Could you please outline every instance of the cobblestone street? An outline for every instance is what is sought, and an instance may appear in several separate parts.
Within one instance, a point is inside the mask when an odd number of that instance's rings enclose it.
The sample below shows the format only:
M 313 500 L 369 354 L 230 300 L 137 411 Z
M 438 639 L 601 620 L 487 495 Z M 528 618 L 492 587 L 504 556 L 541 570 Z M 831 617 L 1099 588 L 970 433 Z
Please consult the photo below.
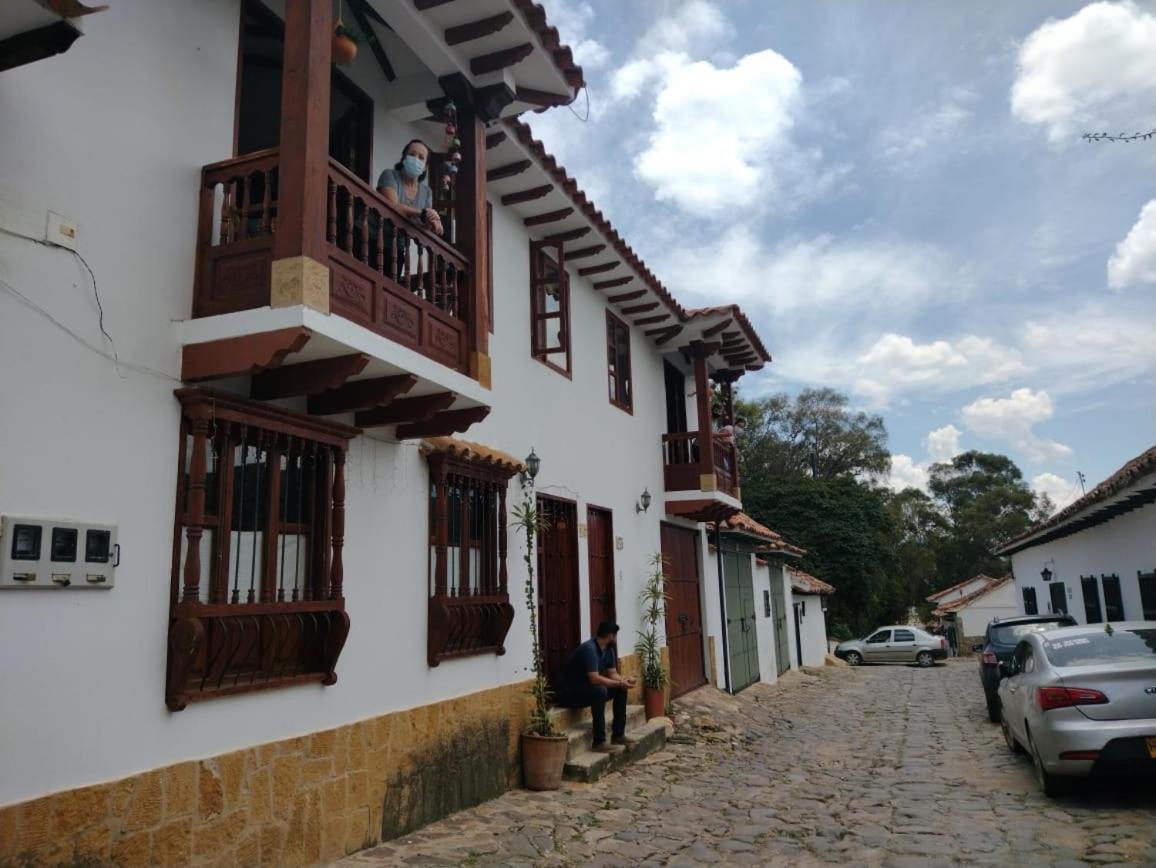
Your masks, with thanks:
M 1116 863 L 1156 865 L 1156 791 L 1095 786 L 1082 795 L 1051 802 L 1037 790 L 1028 761 L 1007 752 L 997 726 L 987 722 L 974 662 L 964 661 L 925 670 L 910 667 L 832 668 L 790 676 L 775 687 L 755 686 L 734 699 L 704 689 L 680 704 L 695 720 L 694 743 L 679 743 L 593 785 L 570 785 L 555 794 L 518 791 L 342 861 L 347 868 L 381 865 L 693 865 L 700 864 L 926 866 L 957 864 L 1055 866 Z

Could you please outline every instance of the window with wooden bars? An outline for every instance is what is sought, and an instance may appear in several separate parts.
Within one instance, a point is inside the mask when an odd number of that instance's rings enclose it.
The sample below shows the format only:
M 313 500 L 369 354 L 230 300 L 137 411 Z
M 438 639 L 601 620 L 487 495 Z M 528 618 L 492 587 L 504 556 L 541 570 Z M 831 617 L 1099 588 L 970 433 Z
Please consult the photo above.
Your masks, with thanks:
M 349 628 L 343 595 L 344 467 L 347 444 L 357 430 L 213 391 L 183 388 L 176 393 L 182 408 L 170 616 L 166 702 L 172 710 L 182 710 L 189 701 L 297 683 L 335 683 L 335 667 Z
M 429 604 L 428 665 L 437 666 L 443 659 L 486 653 L 504 654 L 504 642 L 514 615 L 508 594 L 506 494 L 514 469 L 497 464 L 480 464 L 455 454 L 434 451 L 426 455 L 429 466 L 429 556 L 428 579 Z
M 569 377 L 571 373 L 571 358 L 569 308 L 569 279 L 564 267 L 562 242 L 536 241 L 530 243 L 531 308 L 532 355 L 536 359 Z
M 612 404 L 632 414 L 632 405 L 633 395 L 631 373 L 630 329 L 626 323 L 607 310 L 606 315 L 607 332 L 608 376 L 609 399 Z
M 1101 581 L 1104 599 L 1105 619 L 1109 622 L 1116 622 L 1126 620 L 1125 610 L 1120 580 L 1118 574 L 1101 574 Z

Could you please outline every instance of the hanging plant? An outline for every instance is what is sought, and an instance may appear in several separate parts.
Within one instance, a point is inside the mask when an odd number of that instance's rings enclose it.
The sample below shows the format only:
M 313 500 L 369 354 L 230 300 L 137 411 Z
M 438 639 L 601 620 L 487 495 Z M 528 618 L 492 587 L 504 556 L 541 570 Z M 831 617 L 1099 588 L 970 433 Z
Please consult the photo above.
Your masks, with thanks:
M 358 37 L 343 22 L 341 13 L 342 9 L 339 1 L 337 20 L 332 39 L 332 55 L 333 63 L 340 65 L 348 65 L 353 62 L 357 54 L 359 41 Z

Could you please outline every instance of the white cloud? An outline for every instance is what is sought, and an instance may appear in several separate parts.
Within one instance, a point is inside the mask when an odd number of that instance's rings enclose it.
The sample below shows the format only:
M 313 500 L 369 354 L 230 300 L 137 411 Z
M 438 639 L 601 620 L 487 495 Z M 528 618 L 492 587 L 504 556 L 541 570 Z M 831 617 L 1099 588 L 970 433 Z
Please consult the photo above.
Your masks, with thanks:
M 1044 472 L 1033 477 L 1031 481 L 1031 489 L 1038 494 L 1046 494 L 1059 510 L 1071 503 L 1081 495 L 1078 484 L 1050 472 Z
M 961 452 L 960 439 L 962 432 L 951 423 L 928 433 L 926 444 L 929 456 L 932 462 L 944 462 L 949 461 Z
M 912 457 L 905 454 L 893 454 L 891 458 L 890 473 L 887 485 L 895 491 L 899 491 L 911 487 L 926 490 L 928 479 L 928 462 L 916 462 Z
M 958 132 L 960 127 L 973 115 L 970 105 L 977 98 L 974 92 L 965 88 L 952 88 L 937 103 L 925 106 L 906 124 L 884 131 L 879 139 L 879 151 L 892 170 L 899 171 L 909 171 L 914 167 L 928 149 L 944 145 Z
M 689 61 L 689 51 L 693 48 L 699 51 L 708 50 L 719 41 L 733 33 L 730 24 L 715 5 L 705 0 L 690 0 L 659 16 L 639 40 L 634 55 L 613 74 L 611 82 L 611 96 L 615 99 L 632 99 L 640 95 L 644 89 L 660 80 L 664 73 Z
M 1023 451 L 1031 462 L 1064 458 L 1073 454 L 1069 446 L 1040 437 L 1033 431 L 1034 426 L 1051 418 L 1054 412 L 1053 401 L 1046 391 L 1035 392 L 1028 388 L 1015 389 L 1008 398 L 981 398 L 962 408 L 963 423 L 971 432 L 985 438 L 1002 440 Z
M 562 42 L 570 46 L 576 62 L 587 72 L 604 67 L 609 59 L 609 52 L 600 42 L 587 36 L 589 24 L 595 19 L 595 12 L 589 2 L 574 2 L 574 0 L 539 0 L 545 8 L 549 23 L 558 29 Z
M 1054 392 L 1068 393 L 1099 390 L 1111 385 L 1151 373 L 1156 366 L 1156 343 L 1152 339 L 1152 322 L 1156 320 L 1156 306 L 1151 299 L 1136 298 L 1131 304 L 1117 306 L 1110 311 L 1095 303 L 1056 309 L 1040 319 L 1029 319 L 1022 328 L 1021 345 L 1025 357 L 1033 359 L 1033 366 L 1052 382 Z
M 1118 289 L 1140 283 L 1156 284 L 1156 199 L 1152 199 L 1142 208 L 1139 218 L 1128 234 L 1117 246 L 1115 252 L 1108 262 L 1108 283 L 1111 288 Z
M 1156 16 L 1129 0 L 1120 3 L 1092 2 L 1067 19 L 1050 19 L 1028 36 L 1019 50 L 1016 79 L 1011 90 L 1011 110 L 1015 116 L 1026 122 L 1045 125 L 1051 142 L 1064 140 L 1083 130 L 1105 129 L 1114 132 L 1151 121 L 1153 108 L 1152 84 L 1156 77 Z

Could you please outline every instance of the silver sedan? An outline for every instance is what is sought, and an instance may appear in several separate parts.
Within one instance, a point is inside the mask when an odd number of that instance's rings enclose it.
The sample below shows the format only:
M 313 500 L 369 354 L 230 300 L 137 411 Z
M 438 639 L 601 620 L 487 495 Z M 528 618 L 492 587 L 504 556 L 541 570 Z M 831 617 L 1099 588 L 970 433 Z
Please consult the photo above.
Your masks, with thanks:
M 1007 745 L 1013 752 L 1030 754 L 1040 788 L 1050 797 L 1064 790 L 1072 777 L 1089 775 L 1093 770 L 1156 775 L 1156 621 L 1068 627 L 1031 634 L 1018 643 L 1010 661 L 1000 664 L 1001 725 Z
M 936 660 L 944 659 L 947 655 L 947 646 L 945 638 L 934 636 L 918 628 L 906 625 L 892 625 L 877 629 L 863 638 L 850 640 L 840 643 L 834 651 L 835 655 L 852 666 L 867 663 L 915 663 L 925 667 L 933 666 Z

